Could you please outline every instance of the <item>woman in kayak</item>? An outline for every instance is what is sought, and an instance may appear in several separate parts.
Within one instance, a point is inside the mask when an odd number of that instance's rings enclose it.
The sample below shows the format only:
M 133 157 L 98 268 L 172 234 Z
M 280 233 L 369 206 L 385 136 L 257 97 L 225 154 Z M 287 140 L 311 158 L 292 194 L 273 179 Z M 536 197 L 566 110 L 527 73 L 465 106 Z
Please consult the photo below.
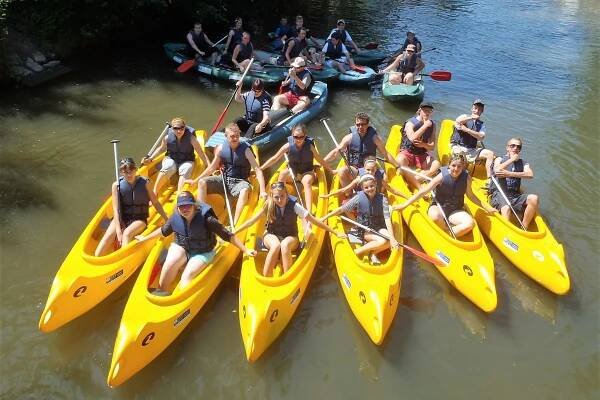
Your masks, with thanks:
M 405 202 L 399 205 L 394 206 L 392 210 L 402 210 L 436 188 L 435 193 L 434 200 L 429 208 L 428 213 L 429 216 L 441 229 L 448 230 L 446 218 L 454 234 L 457 238 L 465 235 L 471 231 L 475 226 L 475 222 L 472 216 L 464 210 L 464 198 L 465 193 L 473 203 L 491 213 L 496 210 L 482 203 L 473 193 L 471 187 L 471 178 L 466 170 L 466 160 L 463 154 L 460 153 L 452 155 L 448 166 L 441 168 L 441 173 L 430 180 L 430 182 L 419 190 Z
M 159 291 L 155 291 L 154 295 L 170 295 L 169 291 L 179 271 L 183 268 L 180 284 L 180 288 L 184 288 L 209 265 L 215 256 L 215 248 L 217 244 L 216 236 L 236 246 L 247 256 L 254 256 L 256 251 L 247 249 L 242 242 L 219 222 L 213 210 L 207 203 L 197 203 L 192 193 L 188 191 L 182 191 L 177 198 L 177 210 L 164 225 L 146 236 L 140 235 L 136 237 L 140 242 L 148 240 L 161 234 L 165 237 L 175 232 L 175 240 L 170 246 L 160 274 L 159 283 Z
M 262 272 L 264 276 L 272 276 L 274 267 L 281 261 L 283 273 L 287 272 L 292 264 L 292 254 L 299 246 L 297 218 L 302 218 L 339 237 L 346 237 L 343 233 L 338 233 L 315 217 L 298 202 L 298 198 L 288 195 L 284 182 L 276 182 L 271 185 L 270 195 L 263 207 L 258 213 L 236 229 L 234 233 L 240 232 L 256 223 L 262 216 L 266 215 L 267 219 L 265 233 L 263 237 L 263 243 L 268 250 Z
M 382 235 L 391 237 L 389 241 L 381 236 L 361 230 L 359 232 L 364 244 L 354 250 L 356 256 L 360 258 L 364 255 L 371 254 L 371 259 L 373 263 L 380 263 L 375 255 L 391 247 L 398 248 L 399 244 L 395 237 L 389 209 L 388 198 L 377 190 L 377 180 L 373 175 L 365 174 L 360 179 L 360 184 L 361 190 L 344 204 L 326 215 L 322 220 L 326 220 L 333 216 L 353 211 L 357 211 L 357 221 L 382 234 Z
M 404 52 L 397 56 L 397 57 L 391 64 L 381 71 L 379 73 L 389 73 L 389 82 L 394 85 L 399 84 L 413 85 L 416 77 L 425 66 L 424 62 L 418 56 L 416 53 L 416 46 L 413 44 L 409 44 Z
M 96 248 L 95 256 L 102 256 L 106 254 L 109 247 L 114 241 L 115 235 L 120 246 L 125 246 L 138 234 L 146 228 L 149 211 L 149 200 L 166 222 L 168 218 L 151 187 L 147 178 L 136 175 L 137 167 L 135 161 L 130 157 L 122 159 L 119 166 L 121 176 L 118 181 L 112 184 L 112 204 L 114 217 Z

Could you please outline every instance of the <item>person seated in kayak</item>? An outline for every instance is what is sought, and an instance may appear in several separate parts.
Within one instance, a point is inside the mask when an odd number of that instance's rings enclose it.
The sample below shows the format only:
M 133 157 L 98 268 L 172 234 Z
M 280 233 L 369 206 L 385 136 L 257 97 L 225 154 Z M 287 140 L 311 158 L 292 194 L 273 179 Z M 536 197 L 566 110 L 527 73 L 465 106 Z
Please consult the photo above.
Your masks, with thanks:
M 236 45 L 233 51 L 232 58 L 232 64 L 241 72 L 245 71 L 252 58 L 254 58 L 254 51 L 253 46 L 250 40 L 251 36 L 248 32 L 244 31 L 242 37 L 242 41 Z M 253 64 L 252 69 L 256 70 L 260 70 L 263 68 L 257 64 Z
M 297 36 L 287 40 L 282 50 L 282 54 L 278 57 L 277 62 L 278 65 L 291 65 L 294 59 L 301 56 L 306 59 L 308 57 L 306 36 L 307 32 L 306 28 L 301 28 L 299 31 Z
M 331 30 L 330 34 L 327 38 L 327 40 L 331 39 L 335 33 L 337 33 L 341 42 L 344 46 L 352 49 L 355 54 L 359 54 L 360 50 L 356 44 L 352 39 L 348 31 L 345 30 L 345 20 L 339 19 L 337 22 L 337 27 Z
M 236 123 L 229 123 L 225 129 L 226 142 L 216 146 L 213 159 L 209 166 L 202 172 L 198 178 L 190 183 L 198 183 L 199 201 L 206 203 L 208 194 L 216 193 L 225 195 L 224 186 L 226 187 L 227 194 L 233 198 L 237 198 L 237 202 L 233 220 L 235 225 L 238 220 L 253 188 L 248 180 L 252 169 L 255 171 L 259 186 L 261 197 L 266 197 L 264 176 L 250 147 L 247 143 L 240 141 L 240 130 Z M 210 176 L 221 164 L 223 168 L 222 173 L 216 176 Z
M 341 152 L 345 153 L 349 164 L 337 170 L 337 173 L 340 178 L 340 183 L 342 187 L 346 187 L 358 175 L 358 169 L 364 167 L 364 160 L 370 156 L 375 157 L 378 149 L 388 162 L 397 167 L 398 164 L 391 154 L 385 149 L 384 142 L 378 134 L 375 128 L 369 125 L 370 120 L 369 115 L 363 112 L 360 112 L 355 115 L 355 125 L 349 128 L 349 133 L 345 135 L 339 143 L 339 147 L 334 148 L 328 153 L 324 159 L 327 163 L 333 161 Z
M 114 216 L 97 246 L 94 255 L 98 257 L 105 255 L 114 242 L 115 235 L 120 246 L 124 247 L 138 234 L 146 228 L 149 215 L 149 201 L 166 222 L 168 218 L 163 208 L 150 186 L 149 179 L 141 176 L 136 175 L 137 167 L 135 161 L 128 157 L 121 160 L 119 164 L 120 179 L 112 184 L 112 207 Z
M 376 256 L 379 253 L 391 247 L 394 248 L 399 248 L 399 243 L 394 235 L 394 231 L 390 215 L 390 210 L 387 197 L 382 193 L 377 191 L 377 182 L 375 176 L 368 174 L 364 174 L 360 179 L 360 186 L 362 190 L 357 193 L 344 204 L 336 209 L 328 213 L 322 220 L 324 221 L 333 216 L 345 213 L 356 212 L 358 222 L 378 232 L 391 238 L 389 241 L 378 235 L 359 229 L 359 233 L 364 244 L 354 250 L 355 255 L 360 258 L 364 255 L 371 254 L 371 258 L 374 263 L 380 263 Z
M 212 41 L 207 36 L 202 29 L 202 24 L 197 21 L 194 25 L 193 30 L 190 30 L 186 36 L 188 52 L 198 60 L 205 62 L 209 62 L 212 66 L 215 64 L 219 56 L 219 52 Z
M 283 47 L 286 41 L 290 38 L 291 28 L 288 24 L 288 20 L 287 16 L 282 16 L 279 25 L 275 28 L 274 33 L 275 38 L 271 44 L 273 51 L 280 51 Z
M 419 107 L 415 116 L 405 121 L 402 131 L 402 139 L 400 149 L 396 159 L 400 167 L 419 168 L 424 175 L 431 177 L 435 175 L 439 169 L 441 165 L 439 161 L 434 159 L 429 152 L 434 149 L 436 141 L 436 128 L 435 123 L 431 118 L 434 109 L 432 104 L 428 102 L 422 102 Z M 402 170 L 402 174 L 409 186 L 413 190 L 419 187 L 419 182 L 415 175 Z
M 237 44 L 241 43 L 244 30 L 243 27 L 243 22 L 241 17 L 236 17 L 234 21 L 234 25 L 229 31 L 227 39 L 225 45 L 224 49 L 224 53 L 232 55 Z
M 507 153 L 501 157 L 497 157 L 494 162 L 494 175 L 498 178 L 497 180 L 515 212 L 523 215 L 522 222 L 526 230 L 535 216 L 539 206 L 539 199 L 537 195 L 521 193 L 521 179 L 530 179 L 534 177 L 533 172 L 528 163 L 521 158 L 522 142 L 521 138 L 511 138 L 507 143 L 506 149 Z M 491 194 L 490 203 L 495 209 L 499 210 L 501 215 L 509 221 L 512 213 L 508 204 L 500 192 L 494 184 L 490 189 Z
M 415 46 L 415 51 L 418 57 L 420 57 L 420 54 L 422 50 L 422 44 L 418 38 L 416 37 L 415 33 L 411 31 L 407 31 L 406 36 L 406 38 L 402 46 L 400 51 L 403 52 L 407 49 L 408 45 L 412 44 L 413 45 Z
M 280 261 L 284 275 L 292 265 L 292 254 L 298 247 L 300 243 L 298 235 L 298 218 L 314 224 L 318 227 L 340 237 L 346 237 L 346 235 L 335 231 L 311 214 L 306 208 L 302 207 L 296 197 L 289 195 L 283 182 L 276 182 L 271 185 L 270 195 L 261 210 L 233 232 L 237 233 L 253 225 L 263 216 L 267 216 L 266 228 L 262 240 L 264 245 L 268 250 L 262 273 L 265 277 L 272 276 L 274 268 Z
M 177 172 L 179 175 L 177 190 L 180 191 L 183 187 L 185 180 L 190 178 L 194 169 L 195 151 L 207 166 L 208 160 L 196 137 L 195 129 L 187 125 L 182 118 L 178 117 L 172 119 L 166 134 L 162 140 L 160 146 L 151 154 L 146 155 L 142 160 L 142 164 L 146 165 L 150 163 L 153 159 L 166 150 L 166 155 L 163 159 L 161 169 L 156 179 L 154 187 L 154 193 L 158 194 L 160 190 L 167 180 Z
M 306 208 L 312 211 L 312 185 L 316 180 L 313 164 L 315 160 L 326 170 L 332 173 L 334 172 L 329 165 L 325 162 L 315 146 L 313 138 L 307 135 L 307 129 L 305 124 L 297 124 L 292 130 L 291 135 L 287 139 L 287 143 L 281 146 L 277 152 L 260 167 L 264 171 L 279 161 L 287 154 L 290 163 L 289 165 L 295 175 L 293 178 L 289 169 L 283 170 L 279 175 L 279 181 L 292 183 L 292 178 L 302 183 Z
M 400 84 L 413 85 L 415 81 L 415 77 L 425 66 L 424 62 L 415 54 L 416 45 L 409 44 L 404 52 L 397 56 L 393 62 L 379 73 L 389 73 L 389 84 Z
M 487 177 L 491 177 L 491 172 L 494 156 L 493 150 L 485 149 L 477 149 L 477 142 L 484 140 L 486 133 L 485 123 L 481 120 L 481 116 L 484 111 L 485 104 L 481 99 L 477 99 L 473 102 L 470 115 L 464 114 L 460 115 L 455 121 L 454 131 L 451 137 L 451 145 L 452 153 L 464 153 L 468 162 L 475 162 L 481 159 L 485 159 Z
M 376 158 L 372 156 L 365 157 L 364 167 L 358 169 L 358 175 L 346 186 L 336 190 L 331 191 L 327 194 L 320 196 L 323 198 L 328 198 L 332 196 L 344 193 L 348 193 L 352 190 L 358 191 L 362 190 L 360 184 L 360 179 L 367 174 L 374 176 L 377 184 L 377 191 L 384 194 L 384 190 L 400 197 L 405 197 L 401 192 L 392 187 L 389 183 L 385 170 L 380 168 Z
M 326 59 L 325 64 L 331 68 L 335 68 L 342 73 L 345 72 L 348 68 L 354 68 L 354 62 L 346 46 L 341 41 L 339 32 L 333 32 L 324 45 L 321 52 Z
M 179 272 L 183 269 L 179 285 L 180 290 L 187 287 L 193 279 L 197 276 L 211 263 L 215 256 L 215 248 L 217 244 L 217 236 L 239 248 L 247 256 L 255 256 L 257 251 L 248 249 L 239 239 L 222 225 L 210 205 L 201 202 L 197 203 L 192 193 L 188 191 L 182 191 L 177 198 L 177 211 L 168 219 L 165 224 L 146 236 L 140 235 L 135 237 L 141 242 L 151 239 L 160 235 L 166 237 L 174 233 L 175 237 L 168 249 L 167 255 L 162 267 L 159 279 L 159 289 L 153 292 L 154 295 L 167 296 L 171 294 L 170 290 Z
M 243 82 L 240 79 L 236 84 L 235 100 L 244 104 L 245 110 L 244 116 L 238 118 L 234 121 L 238 126 L 245 137 L 249 138 L 267 131 L 270 129 L 270 124 L 269 113 L 271 106 L 271 97 L 264 89 L 264 84 L 262 80 L 258 78 L 253 82 L 251 91 L 241 94 L 241 90 Z
M 449 165 L 441 168 L 441 173 L 432 178 L 428 184 L 422 187 L 403 203 L 399 205 L 393 206 L 393 210 L 402 210 L 428 193 L 435 189 L 435 196 L 433 201 L 428 210 L 429 217 L 441 228 L 446 231 L 449 229 L 445 221 L 444 214 L 446 217 L 456 238 L 461 237 L 469 233 L 475 226 L 475 222 L 472 216 L 464 210 L 464 198 L 465 194 L 473 203 L 491 213 L 496 211 L 496 210 L 482 203 L 474 194 L 471 189 L 471 178 L 466 170 L 466 160 L 464 154 L 452 154 Z M 443 213 L 439 210 L 441 206 Z
M 307 108 L 310 103 L 309 95 L 314 84 L 314 79 L 311 73 L 306 67 L 306 61 L 301 57 L 297 57 L 292 63 L 287 76 L 281 84 L 282 88 L 288 90 L 274 97 L 272 109 L 275 111 L 281 109 L 286 108 L 290 109 L 293 114 L 297 114 Z

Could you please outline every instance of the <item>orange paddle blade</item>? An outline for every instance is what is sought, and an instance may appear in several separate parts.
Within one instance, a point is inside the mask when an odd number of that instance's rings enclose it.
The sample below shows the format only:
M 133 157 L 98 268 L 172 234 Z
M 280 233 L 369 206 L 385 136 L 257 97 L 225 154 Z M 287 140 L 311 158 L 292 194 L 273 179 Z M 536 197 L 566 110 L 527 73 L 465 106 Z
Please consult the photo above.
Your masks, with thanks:
M 194 59 L 190 59 L 181 64 L 177 69 L 177 72 L 181 73 L 185 73 L 186 72 L 190 69 L 194 67 L 196 65 L 196 61 Z

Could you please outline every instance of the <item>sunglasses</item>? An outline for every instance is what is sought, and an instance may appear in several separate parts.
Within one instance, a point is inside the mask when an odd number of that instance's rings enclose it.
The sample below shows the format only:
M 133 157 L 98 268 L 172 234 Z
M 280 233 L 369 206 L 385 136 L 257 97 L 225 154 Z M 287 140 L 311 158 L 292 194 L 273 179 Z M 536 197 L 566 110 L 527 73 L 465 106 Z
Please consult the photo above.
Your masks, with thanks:
M 191 204 L 183 204 L 185 205 L 181 205 L 177 206 L 177 208 L 182 209 L 189 209 L 193 207 L 193 205 Z
M 272 184 L 271 185 L 271 189 L 284 189 L 285 187 L 285 183 L 283 182 L 276 182 Z
M 171 128 L 174 130 L 181 130 L 185 129 L 185 126 L 179 126 L 175 127 L 175 126 Z
M 509 144 L 510 149 L 511 148 L 522 149 L 522 145 L 521 144 L 517 144 L 511 143 L 513 144 Z
M 292 136 L 294 140 L 302 140 L 307 136 L 301 135 L 303 136 L 296 136 L 294 135 Z
M 414 53 L 414 50 L 405 50 L 409 53 Z

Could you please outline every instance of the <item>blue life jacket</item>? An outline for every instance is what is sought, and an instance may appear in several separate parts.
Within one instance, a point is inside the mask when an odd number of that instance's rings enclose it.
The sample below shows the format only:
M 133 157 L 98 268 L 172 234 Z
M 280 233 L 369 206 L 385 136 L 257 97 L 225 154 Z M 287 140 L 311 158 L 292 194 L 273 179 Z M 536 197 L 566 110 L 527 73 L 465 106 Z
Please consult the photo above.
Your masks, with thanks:
M 167 156 L 174 160 L 177 165 L 181 164 L 188 161 L 194 161 L 195 158 L 194 153 L 194 149 L 191 140 L 194 135 L 194 129 L 188 126 L 186 126 L 184 133 L 179 141 L 171 127 L 168 129 L 167 138 Z
M 313 158 L 312 147 L 314 146 L 314 142 L 312 138 L 307 136 L 304 143 L 300 149 L 297 145 L 291 135 L 287 139 L 289 146 L 289 152 L 288 156 L 291 168 L 292 168 L 295 174 L 303 174 L 313 170 Z
M 126 221 L 141 220 L 146 221 L 149 215 L 149 202 L 150 200 L 146 185 L 148 181 L 145 177 L 138 176 L 132 187 L 123 176 L 119 178 L 119 184 L 118 188 L 121 217 L 124 222 Z
M 383 204 L 384 195 L 378 192 L 372 200 L 361 190 L 357 195 L 359 200 L 357 212 L 357 218 L 358 222 L 371 228 L 371 229 L 378 230 L 385 227 L 385 222 Z
M 407 73 L 416 71 L 417 61 L 418 57 L 417 56 L 413 54 L 412 56 L 408 56 L 408 58 L 404 58 L 399 64 L 397 68 L 397 72 Z
M 376 181 L 378 194 L 383 192 L 383 186 L 384 170 L 382 169 L 377 169 L 374 176 Z M 362 167 L 358 169 L 358 176 L 361 177 L 367 173 L 366 168 Z M 360 183 L 358 189 L 358 190 L 362 192 L 362 188 L 360 188 Z
M 455 181 L 449 173 L 448 167 L 441 167 L 442 181 L 435 190 L 435 194 L 436 202 L 441 205 L 446 213 L 450 213 L 454 211 L 463 209 L 464 205 L 464 197 L 466 192 L 468 173 L 464 169 Z
M 250 174 L 251 166 L 245 154 L 246 149 L 251 148 L 246 142 L 239 142 L 238 146 L 234 151 L 226 140 L 222 145 L 220 156 L 221 160 L 224 165 L 224 172 L 226 177 L 230 178 L 234 178 L 247 180 Z
M 275 36 L 278 38 L 280 38 L 284 36 L 288 36 L 289 37 L 290 30 L 290 26 L 288 25 L 283 25 L 279 24 L 275 30 Z
M 337 46 L 332 43 L 331 39 L 330 38 L 327 42 L 327 50 L 325 54 L 326 56 L 327 57 L 335 60 L 341 58 L 344 54 L 342 48 L 342 41 L 338 41 L 338 42 Z
M 421 128 L 424 122 L 420 120 L 416 117 L 412 117 L 404 123 L 402 130 L 402 136 L 401 149 L 406 149 L 411 153 L 417 155 L 425 154 L 427 150 L 421 147 L 416 147 L 413 143 L 408 137 L 406 133 L 406 126 L 407 122 L 411 122 L 413 125 L 413 130 L 416 131 Z M 421 137 L 421 140 L 426 143 L 430 141 L 435 129 L 435 122 L 433 125 L 429 127 Z
M 263 90 L 262 94 L 258 97 L 255 96 L 254 91 L 250 91 L 246 94 L 244 103 L 245 109 L 245 119 L 251 122 L 255 122 L 260 123 L 263 118 L 262 102 L 266 97 L 271 105 L 271 97 L 267 92 Z
M 477 139 L 471 135 L 462 131 L 458 131 L 455 127 L 450 141 L 452 145 L 459 145 L 469 149 L 473 149 L 477 147 Z M 464 124 L 467 128 L 474 131 L 479 132 L 484 124 L 482 120 L 470 119 Z
M 351 126 L 350 131 L 352 138 L 348 148 L 348 158 L 350 165 L 357 167 L 362 167 L 364 163 L 364 159 L 368 156 L 376 156 L 377 148 L 374 139 L 378 132 L 371 126 L 369 126 L 364 137 L 361 137 L 356 126 Z
M 304 80 L 304 79 L 308 73 L 310 78 L 308 84 L 308 85 L 305 89 L 301 89 L 298 85 L 295 79 L 291 79 L 289 86 L 291 92 L 298 96 L 307 96 L 309 95 L 314 84 L 314 79 L 312 75 L 309 70 L 305 68 L 305 69 L 297 74 L 297 75 L 300 80 Z
M 243 61 L 247 59 L 251 59 L 252 58 L 253 50 L 253 46 L 251 42 L 250 41 L 247 45 L 241 42 L 237 44 L 241 45 L 240 46 L 240 50 L 238 53 L 236 60 L 238 63 Z
M 498 182 L 507 196 L 509 195 L 516 195 L 520 193 L 521 183 L 521 178 L 509 177 L 504 178 L 497 178 Z M 511 172 L 523 172 L 525 163 L 521 158 L 511 164 L 507 169 Z M 501 163 L 506 162 L 510 158 L 508 155 L 504 155 L 501 159 Z
M 298 237 L 297 216 L 294 210 L 297 198 L 288 194 L 288 200 L 282 213 L 280 206 L 275 206 L 275 219 L 274 223 L 267 223 L 267 232 L 281 237 L 293 236 Z
M 236 45 L 242 42 L 243 30 L 241 29 L 237 30 L 235 29 L 231 29 L 234 31 L 234 35 L 232 37 L 228 48 L 227 51 L 228 52 L 232 54 L 234 49 Z
M 217 241 L 216 236 L 213 232 L 209 231 L 206 223 L 208 216 L 216 217 L 213 210 L 208 204 L 200 203 L 195 215 L 189 224 L 179 213 L 175 213 L 171 218 L 171 226 L 175 234 L 175 243 L 183 247 L 188 254 L 194 254 L 210 252 L 215 248 Z

